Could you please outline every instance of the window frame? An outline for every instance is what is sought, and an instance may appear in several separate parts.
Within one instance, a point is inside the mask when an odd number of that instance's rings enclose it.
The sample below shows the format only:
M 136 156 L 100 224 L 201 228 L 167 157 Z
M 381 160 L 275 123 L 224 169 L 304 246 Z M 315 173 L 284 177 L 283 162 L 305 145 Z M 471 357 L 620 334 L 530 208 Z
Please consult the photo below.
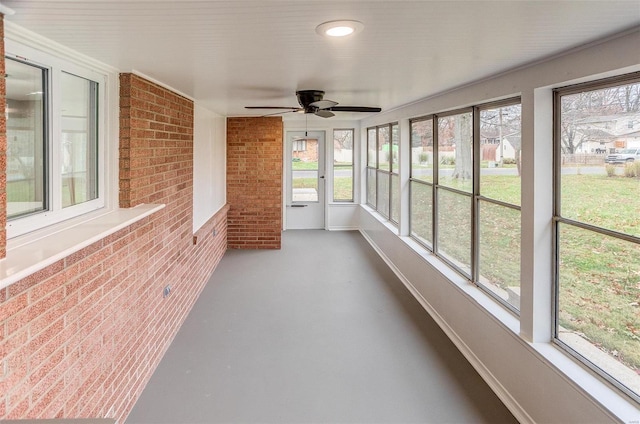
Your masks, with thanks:
M 333 157 L 332 166 L 333 173 L 332 177 L 333 187 L 332 200 L 334 203 L 338 203 L 342 204 L 347 203 L 354 203 L 355 175 L 355 128 L 333 128 L 333 138 L 335 141 L 335 135 L 336 131 L 350 131 L 352 140 L 351 167 L 351 195 L 350 199 L 335 199 L 335 173 L 336 169 L 335 164 L 335 157 Z M 335 146 L 333 154 L 335 155 Z
M 521 205 L 515 205 L 504 201 L 483 196 L 480 190 L 481 176 L 481 154 L 480 113 L 484 110 L 523 104 L 520 97 L 513 97 L 506 99 L 480 104 L 474 107 L 474 127 L 473 131 L 474 145 L 474 169 L 473 198 L 474 218 L 473 251 L 472 255 L 475 261 L 472 260 L 472 272 L 474 284 L 484 292 L 497 301 L 515 315 L 520 316 L 520 310 L 496 294 L 480 282 L 480 205 L 482 201 L 493 205 L 507 208 L 513 210 L 517 210 L 520 215 L 520 219 L 522 219 L 522 210 Z M 497 144 L 502 143 L 500 139 Z M 521 257 L 521 251 L 518 256 Z
M 473 282 L 472 272 L 474 265 L 474 258 L 475 224 L 476 220 L 475 211 L 473 205 L 473 187 L 476 183 L 474 172 L 476 167 L 475 154 L 475 126 L 476 118 L 473 107 L 466 107 L 441 113 L 433 114 L 434 118 L 434 146 L 433 189 L 433 239 L 433 250 L 434 254 L 458 273 L 469 281 Z M 452 116 L 459 115 L 471 112 L 472 138 L 472 190 L 468 192 L 460 189 L 440 184 L 440 172 L 439 147 L 438 122 L 440 118 L 446 118 Z M 437 195 L 440 190 L 457 195 L 461 195 L 469 198 L 470 219 L 471 233 L 471 242 L 469 248 L 470 259 L 469 272 L 467 272 L 440 252 L 438 245 L 439 228 L 438 221 L 439 204 Z
M 640 83 L 640 72 L 627 74 L 554 88 L 552 92 L 553 98 L 553 163 L 552 228 L 551 232 L 552 244 L 552 277 L 551 342 L 600 377 L 607 383 L 614 387 L 637 403 L 640 403 L 640 394 L 634 392 L 617 379 L 584 355 L 573 348 L 559 338 L 560 263 L 560 226 L 564 225 L 632 243 L 640 244 L 640 237 L 635 236 L 602 227 L 585 222 L 563 217 L 561 212 L 561 196 L 562 148 L 561 133 L 562 111 L 561 104 L 562 96 L 575 94 L 583 92 L 600 90 L 632 83 Z
M 380 129 L 387 128 L 389 135 L 389 147 L 391 155 L 393 150 L 393 128 L 395 125 L 398 129 L 398 140 L 399 152 L 401 144 L 399 121 L 392 122 L 367 128 L 367 173 L 366 171 L 367 182 L 366 186 L 367 190 L 365 194 L 366 200 L 366 204 L 375 210 L 389 222 L 397 227 L 399 222 L 393 220 L 391 216 L 392 201 L 392 177 L 395 173 L 399 178 L 399 173 L 394 170 L 392 156 L 389 159 L 389 169 L 381 169 L 380 166 L 378 143 L 380 139 L 379 133 Z M 380 193 L 380 175 L 384 175 L 388 179 L 387 202 L 388 213 L 386 214 L 378 208 L 378 204 Z M 375 206 L 369 202 L 369 188 L 370 170 L 374 172 L 376 181 Z M 370 147 L 372 143 L 370 136 L 373 132 L 375 135 L 375 140 L 373 143 L 375 146 L 375 168 L 369 165 L 369 158 Z
M 418 184 L 431 188 L 431 246 L 414 233 L 411 220 L 412 212 L 410 208 L 409 213 L 409 237 L 431 252 L 461 276 L 495 300 L 513 314 L 519 317 L 520 311 L 483 285 L 480 280 L 480 202 L 485 202 L 519 211 L 521 214 L 521 206 L 482 196 L 480 190 L 480 112 L 486 109 L 521 104 L 521 98 L 517 96 L 496 101 L 483 103 L 468 107 L 416 117 L 409 120 L 410 131 L 414 122 L 431 121 L 431 125 L 433 145 L 433 156 L 432 179 L 428 181 L 414 177 L 413 170 L 413 153 L 411 143 L 409 143 L 409 162 L 411 167 L 409 177 L 409 209 L 412 204 L 413 184 Z M 472 119 L 472 190 L 469 192 L 440 184 L 439 177 L 440 172 L 438 123 L 439 118 L 445 118 L 463 113 L 471 113 Z M 438 237 L 440 230 L 438 222 L 438 215 L 439 203 L 437 196 L 439 190 L 468 197 L 470 201 L 471 219 L 470 267 L 468 273 L 454 262 L 445 256 L 438 248 Z
M 108 77 L 106 73 L 86 64 L 76 62 L 69 58 L 65 58 L 52 52 L 46 52 L 10 39 L 5 39 L 5 58 L 41 68 L 46 70 L 46 92 L 43 96 L 46 100 L 46 119 L 48 123 L 44 135 L 47 140 L 46 151 L 48 155 L 45 162 L 46 181 L 45 196 L 48 200 L 48 208 L 42 211 L 7 220 L 7 239 L 14 238 L 107 207 L 107 151 L 106 142 L 108 101 L 107 96 Z M 62 132 L 61 78 L 63 72 L 92 81 L 97 84 L 97 111 L 96 115 L 97 137 L 96 141 L 97 167 L 97 195 L 96 199 L 62 208 L 61 136 Z
M 434 159 L 438 156 L 437 145 L 437 132 L 433 130 L 436 128 L 436 122 L 435 113 L 420 117 L 411 119 L 410 118 L 409 123 L 410 132 L 414 122 L 418 122 L 431 121 L 431 130 L 433 154 L 433 166 L 431 170 L 432 176 L 431 181 L 427 181 L 414 177 L 413 172 L 413 149 L 411 139 L 409 143 L 409 162 L 410 166 L 409 175 L 409 236 L 418 243 L 430 252 L 434 252 L 434 233 L 435 229 L 434 214 L 434 181 L 435 169 L 438 161 Z M 428 187 L 431 194 L 431 207 L 432 211 L 431 216 L 431 245 L 427 244 L 423 239 L 414 234 L 413 230 L 412 215 L 411 207 L 413 199 L 413 183 Z

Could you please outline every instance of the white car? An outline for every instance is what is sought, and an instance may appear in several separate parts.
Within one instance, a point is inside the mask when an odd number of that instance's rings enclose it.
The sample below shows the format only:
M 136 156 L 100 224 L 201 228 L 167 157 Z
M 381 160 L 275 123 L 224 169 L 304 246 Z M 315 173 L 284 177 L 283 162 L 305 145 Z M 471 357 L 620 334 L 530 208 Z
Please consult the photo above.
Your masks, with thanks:
M 620 153 L 612 154 L 608 155 L 605 159 L 605 163 L 615 164 L 628 163 L 634 162 L 636 160 L 640 160 L 640 148 L 635 148 L 633 149 L 623 149 Z

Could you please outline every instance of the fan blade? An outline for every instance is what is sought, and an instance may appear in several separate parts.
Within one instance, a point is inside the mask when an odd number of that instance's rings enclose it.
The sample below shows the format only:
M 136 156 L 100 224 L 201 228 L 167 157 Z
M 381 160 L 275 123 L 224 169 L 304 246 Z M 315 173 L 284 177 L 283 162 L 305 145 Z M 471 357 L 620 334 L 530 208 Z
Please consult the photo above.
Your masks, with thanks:
M 275 112 L 267 114 L 262 115 L 259 117 L 267 117 L 272 116 L 285 114 L 290 113 L 296 113 L 300 111 L 298 110 L 285 110 L 283 111 Z
M 300 107 L 286 107 L 268 106 L 245 106 L 246 109 L 277 109 L 284 110 L 297 111 L 301 109 Z
M 335 114 L 328 110 L 324 109 L 320 109 L 315 112 L 315 115 L 325 118 L 329 118 L 335 116 Z
M 381 108 L 377 107 L 373 107 L 353 106 L 334 106 L 329 109 L 329 110 L 342 112 L 366 112 L 370 113 L 379 112 L 381 111 Z
M 310 103 L 309 106 L 315 107 L 319 109 L 327 109 L 332 107 L 338 104 L 337 102 L 329 100 L 321 100 Z

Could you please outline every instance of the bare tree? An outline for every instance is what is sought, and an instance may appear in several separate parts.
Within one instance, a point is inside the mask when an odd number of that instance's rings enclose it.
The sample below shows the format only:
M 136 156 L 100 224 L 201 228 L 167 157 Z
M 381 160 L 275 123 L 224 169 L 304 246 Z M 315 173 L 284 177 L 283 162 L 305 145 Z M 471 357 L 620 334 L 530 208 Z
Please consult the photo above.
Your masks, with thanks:
M 448 147 L 453 147 L 455 154 L 455 167 L 452 177 L 456 179 L 465 180 L 472 179 L 473 173 L 472 129 L 472 116 L 471 112 L 468 112 L 460 114 L 438 118 L 438 145 L 442 152 Z

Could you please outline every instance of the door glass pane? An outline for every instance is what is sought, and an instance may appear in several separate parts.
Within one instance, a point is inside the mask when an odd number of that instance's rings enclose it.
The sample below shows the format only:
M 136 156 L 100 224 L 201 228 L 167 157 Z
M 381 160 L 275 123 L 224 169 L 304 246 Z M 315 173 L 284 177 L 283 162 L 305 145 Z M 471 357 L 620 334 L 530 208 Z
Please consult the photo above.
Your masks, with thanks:
M 438 253 L 449 260 L 468 276 L 470 276 L 471 254 L 471 196 L 458 194 L 444 189 L 437 189 L 438 212 L 437 217 L 438 236 L 437 245 Z
M 433 119 L 415 121 L 411 122 L 411 178 L 423 180 L 429 182 L 433 182 Z
M 45 138 L 46 116 L 46 70 L 6 58 L 6 105 L 7 163 L 6 167 L 7 217 L 9 219 L 47 209 L 46 194 L 46 142 Z
M 307 139 L 301 138 L 292 140 L 292 202 L 318 202 L 318 139 Z
M 472 131 L 472 112 L 467 112 L 459 114 L 438 118 L 438 126 L 439 184 L 465 191 L 472 192 L 473 162 Z
M 97 151 L 98 145 L 97 128 L 97 90 L 98 86 L 95 82 L 62 72 L 61 77 L 62 130 L 61 149 L 62 206 L 67 207 L 98 198 L 98 162 Z

